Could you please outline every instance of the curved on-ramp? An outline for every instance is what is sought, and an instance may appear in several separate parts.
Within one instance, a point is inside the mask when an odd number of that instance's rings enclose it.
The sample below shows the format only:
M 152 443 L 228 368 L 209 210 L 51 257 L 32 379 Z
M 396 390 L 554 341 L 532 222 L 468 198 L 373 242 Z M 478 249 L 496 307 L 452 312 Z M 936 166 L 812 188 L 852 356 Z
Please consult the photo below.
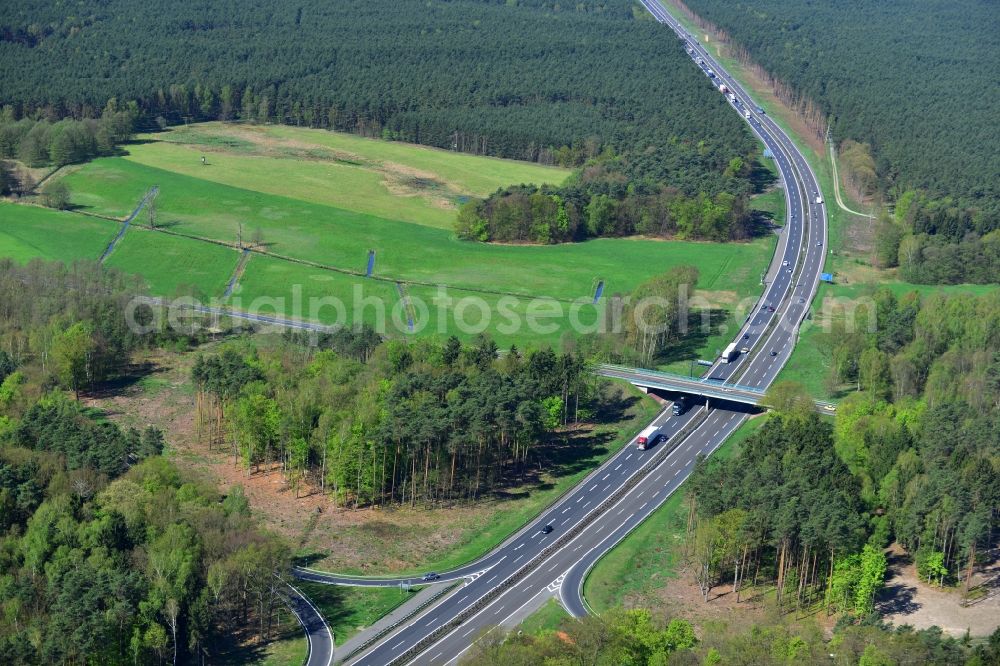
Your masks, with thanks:
M 544 594 L 556 594 L 574 616 L 588 613 L 581 591 L 587 572 L 600 558 L 659 507 L 688 477 L 699 457 L 709 455 L 747 419 L 746 407 L 717 400 L 677 417 L 662 411 L 654 421 L 667 436 L 666 442 L 644 452 L 628 444 L 532 522 L 481 559 L 447 573 L 443 579 L 465 578 L 464 584 L 351 659 L 352 664 L 452 664 L 484 633 L 514 617 Z M 640 0 L 648 11 L 688 42 L 693 57 L 707 74 L 709 69 L 736 94 L 735 109 L 746 117 L 751 130 L 772 152 L 786 191 L 787 220 L 767 275 L 764 294 L 739 331 L 735 339 L 753 350 L 727 363 L 715 362 L 708 375 L 718 381 L 766 389 L 788 360 L 817 288 L 828 238 L 824 206 L 814 203 L 820 192 L 817 179 L 791 139 L 755 105 L 743 88 L 654 0 Z M 396 585 L 401 579 L 365 579 L 297 569 L 296 576 L 320 582 L 357 585 Z M 548 523 L 556 527 L 552 534 L 543 534 L 538 528 Z

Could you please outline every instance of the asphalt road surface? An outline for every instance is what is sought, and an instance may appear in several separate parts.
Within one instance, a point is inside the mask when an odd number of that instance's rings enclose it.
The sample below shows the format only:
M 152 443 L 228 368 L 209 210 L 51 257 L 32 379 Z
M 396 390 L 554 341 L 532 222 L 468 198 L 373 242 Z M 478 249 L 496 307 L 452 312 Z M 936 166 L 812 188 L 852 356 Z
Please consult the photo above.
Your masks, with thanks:
M 332 662 L 334 654 L 333 635 L 321 614 L 308 598 L 293 586 L 288 585 L 288 598 L 289 606 L 306 634 L 308 649 L 306 664 L 310 666 L 329 666 Z
M 480 560 L 442 575 L 442 580 L 463 578 L 468 582 L 352 658 L 349 663 L 379 665 L 398 663 L 445 664 L 458 660 L 480 636 L 497 626 L 510 623 L 546 596 L 555 592 L 572 615 L 581 616 L 588 612 L 580 590 L 591 566 L 671 495 L 687 478 L 699 456 L 709 455 L 744 422 L 748 413 L 743 405 L 712 400 L 708 406 L 698 405 L 675 417 L 667 409 L 654 420 L 667 439 L 642 452 L 632 442 L 535 520 Z M 753 100 L 655 0 L 640 0 L 657 20 L 675 30 L 703 71 L 716 74 L 705 85 L 724 83 L 737 97 L 733 112 L 750 111 L 748 125 L 773 154 L 785 188 L 788 214 L 774 258 L 766 276 L 766 291 L 733 339 L 751 350 L 728 362 L 716 361 L 707 375 L 719 381 L 764 389 L 772 382 L 792 352 L 801 323 L 816 292 L 826 246 L 826 219 L 823 205 L 814 203 L 819 193 L 817 180 L 792 142 L 770 118 L 757 110 Z M 357 585 L 397 585 L 401 580 L 413 583 L 418 579 L 363 579 L 299 570 L 297 576 L 321 582 Z M 546 535 L 540 528 L 551 524 L 554 530 Z

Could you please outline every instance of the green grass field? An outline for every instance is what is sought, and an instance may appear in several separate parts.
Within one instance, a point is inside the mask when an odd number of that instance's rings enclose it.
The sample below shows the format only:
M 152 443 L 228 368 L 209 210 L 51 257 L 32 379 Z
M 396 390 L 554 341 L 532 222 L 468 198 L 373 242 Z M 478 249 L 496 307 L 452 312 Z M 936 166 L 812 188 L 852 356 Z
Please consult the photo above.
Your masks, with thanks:
M 259 228 L 269 252 L 363 273 L 370 248 L 376 251 L 375 274 L 395 280 L 445 285 L 483 291 L 571 299 L 591 297 L 598 279 L 606 282 L 605 293 L 629 292 L 640 282 L 679 264 L 696 263 L 702 272 L 699 289 L 745 289 L 747 277 L 756 279 L 771 250 L 771 240 L 723 244 L 622 239 L 600 239 L 584 243 L 553 246 L 499 246 L 460 241 L 449 231 L 427 227 L 206 181 L 118 158 L 109 158 L 87 165 L 65 178 L 73 192 L 101 192 L 101 196 L 74 197 L 75 202 L 100 214 L 124 217 L 153 183 L 161 187 L 156 202 L 158 224 L 182 233 L 235 243 L 240 222 L 246 235 Z
M 771 220 L 778 226 L 784 226 L 786 218 L 786 201 L 783 189 L 777 187 L 764 193 L 754 196 L 751 201 L 752 208 L 763 212 L 770 216 Z
M 484 196 L 502 186 L 520 183 L 560 183 L 570 174 L 568 170 L 515 161 L 461 154 L 408 144 L 375 140 L 340 133 L 280 126 L 261 127 L 204 123 L 140 137 L 140 142 L 129 146 L 127 160 L 218 183 L 412 223 L 451 229 L 458 202 L 469 196 Z
M 192 293 L 203 299 L 214 297 L 221 298 L 230 277 L 237 263 L 239 255 L 235 249 L 140 228 L 132 225 L 104 262 L 108 266 L 132 274 L 142 275 L 152 293 L 167 296 L 175 296 L 181 286 L 184 293 Z
M 210 123 L 149 135 L 127 147 L 128 155 L 100 159 L 69 169 L 62 175 L 78 211 L 122 220 L 156 184 L 155 219 L 159 228 L 191 239 L 132 229 L 109 259 L 108 265 L 143 273 L 153 293 L 169 297 L 186 284 L 205 296 L 220 297 L 237 259 L 230 250 L 204 241 L 235 245 L 241 236 L 264 252 L 254 254 L 228 304 L 287 316 L 330 323 L 344 320 L 329 302 L 313 313 L 308 306 L 326 297 L 353 305 L 356 287 L 368 298 L 379 299 L 393 330 L 407 331 L 410 317 L 418 334 L 456 334 L 468 340 L 480 330 L 481 307 L 489 310 L 489 331 L 501 345 L 556 344 L 574 324 L 567 315 L 571 306 L 581 325 L 595 322 L 605 303 L 590 304 L 598 282 L 604 280 L 604 295 L 628 294 L 640 283 L 675 266 L 693 264 L 701 271 L 695 295 L 719 314 L 736 309 L 737 304 L 760 293 L 759 276 L 774 250 L 774 237 L 727 244 L 603 238 L 585 243 L 544 246 L 489 245 L 458 240 L 449 228 L 455 211 L 393 180 L 405 177 L 430 182 L 448 197 L 487 193 L 504 183 L 565 179 L 566 171 L 315 130 L 281 127 L 246 127 Z M 711 355 L 727 336 L 718 328 L 682 355 Z M 545 297 L 562 301 L 563 318 L 547 317 L 546 306 L 504 297 Z M 25 248 L 26 236 L 8 242 L 16 256 L 46 256 L 46 250 Z M 375 251 L 374 279 L 362 278 L 370 251 Z M 71 247 L 90 247 L 73 241 L 54 254 L 59 258 L 73 257 Z M 373 305 L 357 318 L 374 324 L 379 315 Z M 396 283 L 401 283 L 411 306 L 403 307 Z M 349 307 L 345 324 L 356 320 Z M 439 297 L 440 285 L 448 290 L 445 299 Z M 27 208 L 8 208 L 19 215 Z M 101 254 L 87 249 L 88 258 Z
M 420 588 L 413 588 L 411 592 L 402 591 L 398 588 L 369 588 L 329 585 L 299 581 L 296 585 L 318 608 L 333 632 L 336 645 L 341 645 L 359 631 L 369 626 L 404 602 Z
M 521 623 L 520 630 L 529 635 L 537 635 L 546 631 L 552 631 L 558 629 L 562 622 L 571 617 L 567 611 L 554 599 L 549 599 L 544 605 L 529 616 Z
M 328 325 L 353 323 L 352 314 L 360 311 L 364 322 L 376 326 L 379 315 L 390 323 L 395 307 L 405 326 L 406 321 L 395 286 L 392 282 L 364 278 L 264 256 L 253 254 L 239 283 L 228 303 L 233 308 L 264 314 L 279 314 L 296 319 L 317 321 Z M 337 303 L 343 304 L 343 310 L 338 308 Z
M 0 257 L 10 257 L 21 264 L 33 259 L 57 260 L 69 263 L 76 259 L 96 260 L 119 231 L 120 225 L 113 222 L 96 219 L 76 214 L 27 205 L 19 205 L 0 201 Z
M 677 576 L 676 568 L 686 527 L 687 511 L 683 505 L 685 488 L 683 486 L 594 566 L 584 583 L 584 596 L 590 606 L 599 613 L 616 606 L 620 606 L 628 595 L 647 593 L 657 588 L 659 581 Z M 712 455 L 716 458 L 729 458 L 738 451 L 740 443 L 762 426 L 767 417 L 757 417 L 745 423 Z
M 396 164 L 434 175 L 443 182 L 452 183 L 469 194 L 484 197 L 500 186 L 512 184 L 535 183 L 561 184 L 570 174 L 570 170 L 514 160 L 476 156 L 406 143 L 375 140 L 348 133 L 305 130 L 288 126 L 267 127 L 268 134 L 286 139 L 302 140 L 306 138 L 333 150 L 380 163 Z

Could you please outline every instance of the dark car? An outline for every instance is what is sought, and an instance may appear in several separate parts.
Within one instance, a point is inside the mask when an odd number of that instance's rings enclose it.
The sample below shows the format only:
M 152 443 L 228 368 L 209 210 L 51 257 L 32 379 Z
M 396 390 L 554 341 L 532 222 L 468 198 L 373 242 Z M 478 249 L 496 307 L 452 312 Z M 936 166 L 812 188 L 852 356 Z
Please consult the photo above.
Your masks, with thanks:
M 773 350 L 771 350 L 770 355 L 773 357 L 777 356 L 777 351 Z
M 551 533 L 554 529 L 552 525 L 545 525 L 541 530 L 542 534 L 547 534 Z
M 425 574 L 422 578 L 423 581 L 434 581 L 439 579 L 440 575 L 435 572 L 430 572 Z
M 774 307 L 769 305 L 768 307 L 767 305 L 767 310 L 772 313 L 775 312 L 775 308 Z

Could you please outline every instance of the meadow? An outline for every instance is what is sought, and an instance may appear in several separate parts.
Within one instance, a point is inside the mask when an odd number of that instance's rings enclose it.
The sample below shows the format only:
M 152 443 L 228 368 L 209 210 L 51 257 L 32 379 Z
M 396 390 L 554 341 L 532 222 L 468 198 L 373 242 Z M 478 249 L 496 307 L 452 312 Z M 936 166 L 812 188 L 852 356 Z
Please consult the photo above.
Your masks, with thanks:
M 25 263 L 34 258 L 63 261 L 69 263 L 76 259 L 97 259 L 109 244 L 119 229 L 119 225 L 113 222 L 34 206 L 21 205 L 0 201 L 0 257 L 9 257 L 20 263 Z
M 151 293 L 166 296 L 173 296 L 179 293 L 190 294 L 202 298 L 221 296 L 236 265 L 239 256 L 236 249 L 148 230 L 133 224 L 105 260 L 105 265 L 130 274 L 142 275 Z
M 254 249 L 228 306 L 329 323 L 344 321 L 332 300 L 352 306 L 356 294 L 382 302 L 390 331 L 457 334 L 467 340 L 483 329 L 494 335 L 501 346 L 556 344 L 572 326 L 569 318 L 546 316 L 549 307 L 571 309 L 584 326 L 595 323 L 609 295 L 630 293 L 640 283 L 675 266 L 695 264 L 701 273 L 695 291 L 718 312 L 731 310 L 741 300 L 759 294 L 759 274 L 773 253 L 774 237 L 759 238 L 749 243 L 705 243 L 633 238 L 547 246 L 481 244 L 458 240 L 450 228 L 458 198 L 485 194 L 506 183 L 565 179 L 568 171 L 317 130 L 274 126 L 252 127 L 206 123 L 141 137 L 121 154 L 66 169 L 58 175 L 69 187 L 76 218 L 101 226 L 92 216 L 124 219 L 154 184 L 160 189 L 154 203 L 156 231 L 147 230 L 148 212 L 144 211 L 107 260 L 107 265 L 142 274 L 152 293 L 169 297 L 180 291 L 220 299 L 237 263 L 239 242 Z M 357 319 L 378 324 L 378 308 L 368 306 Z M 10 243 L 21 260 L 45 253 Z M 704 349 L 689 353 L 711 354 L 719 335 L 698 342 Z M 403 176 L 423 182 L 424 192 L 402 184 Z M 560 302 L 555 307 L 530 303 L 535 296 Z M 370 251 L 375 255 L 372 278 L 364 277 Z M 596 305 L 591 302 L 600 281 L 605 297 Z M 61 256 L 72 257 L 72 246 L 87 247 L 86 243 L 68 243 Z M 533 312 L 538 324 L 529 328 L 524 316 Z M 79 256 L 96 257 L 101 252 L 88 249 Z M 505 325 L 513 318 L 522 322 L 519 329 Z M 321 304 L 321 310 L 310 312 L 309 303 Z

